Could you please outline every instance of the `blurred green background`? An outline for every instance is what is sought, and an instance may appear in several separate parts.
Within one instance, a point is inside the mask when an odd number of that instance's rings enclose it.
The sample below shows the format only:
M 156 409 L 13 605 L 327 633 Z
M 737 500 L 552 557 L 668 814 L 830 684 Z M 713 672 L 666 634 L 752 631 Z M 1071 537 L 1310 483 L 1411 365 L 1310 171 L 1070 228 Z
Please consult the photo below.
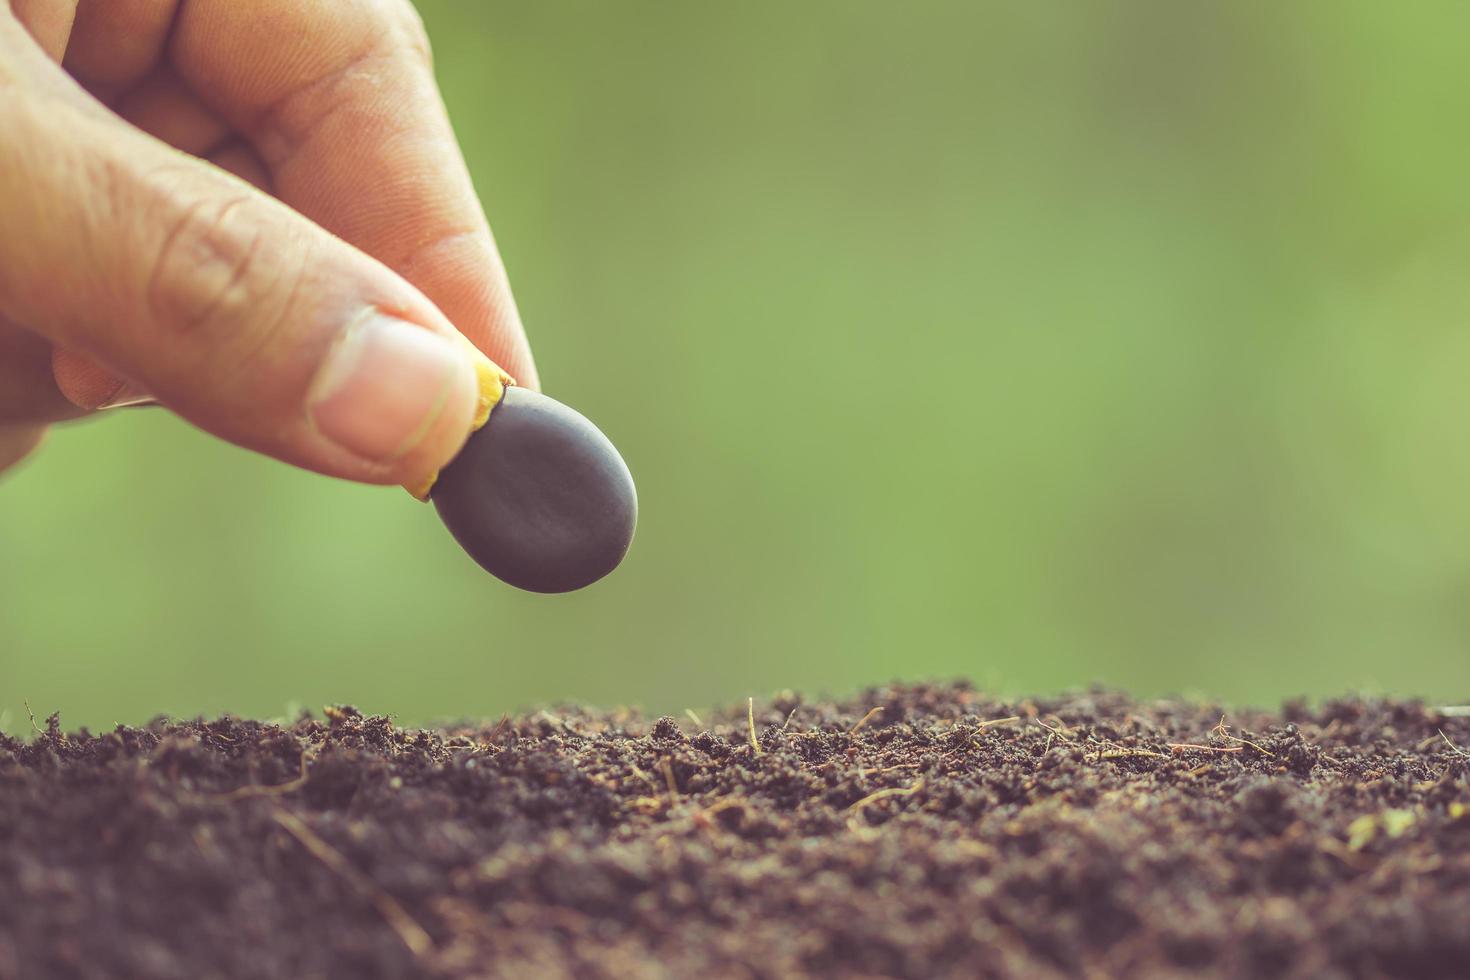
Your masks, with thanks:
M 162 413 L 132 412 L 59 431 L 37 459 L 0 482 L 0 715 L 11 732 L 27 728 L 21 698 L 73 725 L 141 721 L 157 711 L 278 714 L 343 700 L 411 722 L 573 699 L 675 712 L 781 688 L 841 692 L 884 679 L 964 675 L 1005 692 L 1043 692 L 1098 680 L 1144 695 L 1194 691 L 1243 703 L 1366 690 L 1470 701 L 1470 122 L 1470 5 L 1458 3 L 876 3 L 441 3 L 423 3 L 451 111 L 497 232 L 551 393 L 584 410 L 619 443 L 640 483 L 642 526 L 625 568 L 588 592 L 560 598 L 521 595 L 481 574 L 424 508 L 397 491 L 333 483 L 214 442 Z

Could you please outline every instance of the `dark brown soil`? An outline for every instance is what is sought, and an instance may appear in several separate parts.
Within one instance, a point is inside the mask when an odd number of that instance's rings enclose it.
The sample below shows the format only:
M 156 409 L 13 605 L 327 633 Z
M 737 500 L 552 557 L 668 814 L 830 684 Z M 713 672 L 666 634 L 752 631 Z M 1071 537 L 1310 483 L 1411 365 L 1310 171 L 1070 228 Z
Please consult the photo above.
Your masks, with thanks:
M 754 705 L 755 749 L 743 707 L 711 722 L 562 710 L 476 727 L 410 731 L 342 707 L 286 727 L 229 718 L 67 735 L 55 720 L 29 743 L 0 738 L 0 977 L 638 977 L 1190 975 L 1255 976 L 1465 976 L 1470 973 L 1470 718 L 1412 703 L 1349 701 L 1222 718 L 1219 708 L 1093 693 L 1054 700 L 999 702 L 961 686 L 879 689 L 837 706 L 786 696 Z

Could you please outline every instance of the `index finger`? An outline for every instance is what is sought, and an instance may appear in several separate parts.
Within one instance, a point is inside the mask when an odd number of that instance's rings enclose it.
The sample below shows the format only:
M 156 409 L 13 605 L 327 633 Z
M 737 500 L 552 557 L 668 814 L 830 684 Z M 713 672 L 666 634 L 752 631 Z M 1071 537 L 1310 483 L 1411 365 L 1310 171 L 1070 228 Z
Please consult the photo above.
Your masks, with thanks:
M 538 387 L 537 372 L 502 262 L 434 80 L 427 38 L 416 12 L 406 0 L 185 0 L 178 12 L 169 52 L 175 69 L 205 103 L 250 141 L 270 172 L 273 192 L 289 205 L 393 269 L 427 295 L 466 336 L 525 386 Z

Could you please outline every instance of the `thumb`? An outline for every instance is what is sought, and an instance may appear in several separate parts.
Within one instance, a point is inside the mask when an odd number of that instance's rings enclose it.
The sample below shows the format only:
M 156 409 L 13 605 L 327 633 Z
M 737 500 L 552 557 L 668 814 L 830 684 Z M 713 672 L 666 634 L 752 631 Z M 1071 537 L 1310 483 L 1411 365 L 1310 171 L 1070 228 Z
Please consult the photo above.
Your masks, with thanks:
M 13 92 L 0 103 L 0 314 L 100 363 L 200 427 L 232 442 L 329 475 L 376 483 L 416 483 L 435 472 L 457 452 L 469 432 L 478 392 L 471 348 L 431 302 L 393 272 L 253 187 L 103 115 L 79 101 Z

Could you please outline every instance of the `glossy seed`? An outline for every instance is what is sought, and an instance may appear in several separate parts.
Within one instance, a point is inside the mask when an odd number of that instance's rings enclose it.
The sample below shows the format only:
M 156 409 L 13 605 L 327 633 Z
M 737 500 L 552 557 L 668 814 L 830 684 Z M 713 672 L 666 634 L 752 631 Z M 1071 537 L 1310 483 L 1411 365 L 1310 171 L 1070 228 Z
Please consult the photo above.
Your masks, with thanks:
M 631 474 L 616 448 L 599 429 L 582 415 L 555 400 L 525 388 L 510 387 L 483 427 L 471 435 L 462 451 L 440 474 L 430 494 L 441 518 L 463 549 L 489 572 L 509 584 L 532 592 L 557 593 L 583 588 L 606 575 L 620 563 L 632 542 L 637 516 L 637 497 Z

